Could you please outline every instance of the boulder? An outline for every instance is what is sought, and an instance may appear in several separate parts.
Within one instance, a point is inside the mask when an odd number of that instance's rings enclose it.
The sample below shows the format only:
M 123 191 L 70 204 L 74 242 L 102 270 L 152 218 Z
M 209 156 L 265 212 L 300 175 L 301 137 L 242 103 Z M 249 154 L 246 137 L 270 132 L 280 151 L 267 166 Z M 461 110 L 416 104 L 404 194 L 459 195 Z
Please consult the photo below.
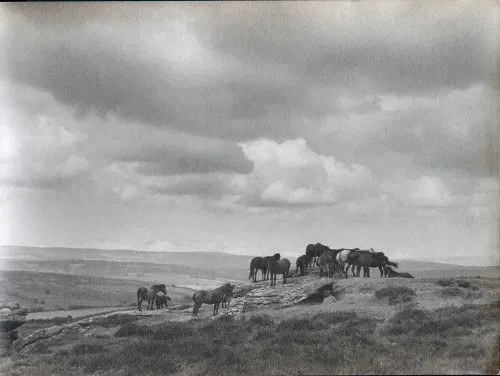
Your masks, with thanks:
M 21 307 L 19 303 L 15 302 L 1 302 L 0 307 L 0 356 L 8 355 L 9 350 L 14 341 L 19 338 L 19 332 L 17 329 L 25 323 L 28 312 L 26 308 Z
M 16 329 L 22 325 L 26 322 L 26 317 L 28 313 L 27 309 L 22 307 L 16 302 L 4 302 L 0 304 L 0 332 L 5 333 L 10 332 Z

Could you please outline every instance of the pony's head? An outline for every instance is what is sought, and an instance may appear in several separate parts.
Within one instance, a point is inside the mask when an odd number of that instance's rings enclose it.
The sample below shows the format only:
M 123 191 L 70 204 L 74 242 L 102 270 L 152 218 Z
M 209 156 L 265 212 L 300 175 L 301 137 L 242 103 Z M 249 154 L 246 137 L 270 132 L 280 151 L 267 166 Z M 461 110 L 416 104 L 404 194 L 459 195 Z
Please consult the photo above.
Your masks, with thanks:
M 160 284 L 159 287 L 159 291 L 163 292 L 166 296 L 167 295 L 166 286 L 165 284 Z
M 277 261 L 279 261 L 281 257 L 279 253 L 275 253 L 274 255 L 274 259 Z

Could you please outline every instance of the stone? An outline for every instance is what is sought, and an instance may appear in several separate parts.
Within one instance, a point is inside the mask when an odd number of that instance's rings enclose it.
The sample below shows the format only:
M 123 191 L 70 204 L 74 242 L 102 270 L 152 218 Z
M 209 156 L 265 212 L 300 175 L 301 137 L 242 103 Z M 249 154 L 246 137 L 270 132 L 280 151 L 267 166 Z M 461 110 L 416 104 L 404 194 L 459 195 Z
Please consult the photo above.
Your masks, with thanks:
M 331 304 L 336 302 L 338 300 L 333 296 L 329 296 L 325 298 L 324 297 L 323 304 Z
M 0 305 L 0 332 L 9 332 L 16 329 L 22 325 L 26 322 L 26 317 L 28 313 L 27 309 L 22 307 L 16 302 L 2 302 Z

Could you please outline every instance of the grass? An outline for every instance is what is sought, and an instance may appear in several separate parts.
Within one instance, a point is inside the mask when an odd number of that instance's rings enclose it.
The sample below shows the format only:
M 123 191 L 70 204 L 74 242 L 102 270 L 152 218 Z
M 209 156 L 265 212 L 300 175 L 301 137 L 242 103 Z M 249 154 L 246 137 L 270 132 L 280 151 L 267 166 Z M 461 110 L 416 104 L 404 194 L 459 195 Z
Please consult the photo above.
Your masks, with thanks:
M 393 305 L 401 303 L 406 303 L 411 302 L 416 295 L 415 291 L 405 286 L 389 286 L 391 287 L 386 287 L 376 291 L 374 296 L 379 299 L 386 299 L 389 305 Z
M 491 333 L 497 333 L 500 308 L 499 301 L 488 305 L 465 305 L 458 307 L 451 306 L 430 311 L 403 306 L 394 308 L 395 315 L 384 323 L 351 311 L 336 311 L 280 320 L 264 314 L 251 315 L 237 319 L 231 316 L 182 322 L 165 322 L 154 325 L 142 325 L 141 317 L 119 313 L 104 317 L 96 323 L 103 328 L 117 328 L 114 335 L 73 339 L 63 347 L 56 348 L 41 344 L 36 354 L 15 363 L 8 369 L 7 376 L 30 374 L 34 376 L 63 375 L 186 375 L 200 375 L 239 374 L 243 375 L 310 374 L 361 374 L 448 373 L 452 370 L 473 373 L 498 372 L 500 360 L 498 345 L 494 353 L 485 345 L 484 334 L 492 338 Z M 414 290 L 400 286 L 384 288 L 373 292 L 377 298 L 392 304 L 411 302 L 416 294 Z M 466 287 L 454 281 L 441 289 L 458 289 L 464 293 L 476 293 L 472 284 Z M 60 318 L 61 324 L 71 322 L 69 318 Z
M 104 375 L 208 375 L 231 374 L 251 375 L 262 374 L 360 374 L 373 373 L 377 374 L 446 372 L 449 362 L 482 371 L 489 367 L 493 369 L 499 363 L 498 352 L 494 356 L 471 335 L 473 330 L 492 330 L 498 321 L 500 311 L 496 305 L 466 305 L 462 307 L 448 307 L 431 311 L 406 308 L 400 311 L 378 332 L 380 324 L 372 318 L 359 316 L 356 312 L 333 312 L 317 314 L 307 318 L 292 318 L 276 323 L 269 315 L 258 315 L 237 319 L 230 316 L 193 322 L 168 322 L 151 326 L 139 325 L 126 315 L 109 316 L 107 326 L 119 326 L 114 338 L 85 338 L 71 347 L 48 354 L 42 354 L 14 364 L 7 375 L 23 374 L 25 367 L 35 366 L 37 376 L 53 375 L 88 375 L 96 373 Z

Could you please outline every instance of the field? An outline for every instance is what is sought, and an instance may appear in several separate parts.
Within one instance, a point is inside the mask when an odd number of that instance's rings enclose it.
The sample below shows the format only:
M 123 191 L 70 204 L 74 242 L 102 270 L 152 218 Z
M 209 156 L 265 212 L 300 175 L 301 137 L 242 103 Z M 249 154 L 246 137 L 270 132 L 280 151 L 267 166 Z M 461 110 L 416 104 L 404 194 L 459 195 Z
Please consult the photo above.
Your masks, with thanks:
M 55 336 L 48 341 L 41 341 L 27 353 L 12 360 L 5 359 L 1 371 L 10 376 L 29 374 L 38 375 L 143 375 L 290 374 L 416 374 L 423 373 L 456 374 L 498 373 L 500 369 L 498 322 L 500 318 L 500 281 L 497 268 L 473 268 L 463 273 L 464 268 L 430 263 L 413 265 L 413 269 L 400 269 L 427 276 L 413 279 L 382 278 L 372 269 L 372 278 L 353 278 L 334 280 L 336 300 L 326 303 L 283 307 L 273 302 L 276 296 L 300 295 L 303 283 L 318 280 L 317 270 L 304 277 L 290 278 L 288 284 L 270 288 L 267 282 L 251 283 L 243 282 L 249 274 L 240 256 L 229 256 L 222 273 L 240 273 L 239 289 L 246 292 L 233 299 L 229 309 L 221 308 L 218 318 L 211 317 L 212 307 L 203 305 L 198 318 L 191 318 L 190 288 L 168 286 L 167 290 L 173 301 L 167 310 L 137 312 L 133 307 L 137 286 L 147 284 L 164 270 L 169 270 L 172 276 L 192 268 L 200 273 L 189 277 L 196 284 L 206 280 L 221 285 L 220 273 L 211 278 L 200 265 L 156 264 L 146 255 L 144 264 L 122 259 L 113 267 L 113 261 L 99 262 L 94 256 L 93 260 L 80 259 L 79 263 L 89 267 L 70 267 L 75 259 L 38 260 L 26 258 L 4 262 L 1 287 L 9 300 L 15 300 L 35 311 L 41 305 L 46 311 L 59 308 L 110 307 L 121 308 L 122 312 L 91 317 L 91 324 L 83 324 L 82 318 L 68 317 L 63 310 L 46 320 L 29 319 L 21 329 L 21 337 L 59 325 L 79 329 L 71 334 Z M 130 278 L 141 269 L 148 278 Z M 206 265 L 221 263 L 217 253 L 212 261 Z M 238 305 L 242 308 L 233 316 L 228 313 Z M 31 270 L 9 270 L 13 265 Z M 261 304 L 264 298 L 272 303 Z M 439 274 L 444 270 L 448 275 Z

